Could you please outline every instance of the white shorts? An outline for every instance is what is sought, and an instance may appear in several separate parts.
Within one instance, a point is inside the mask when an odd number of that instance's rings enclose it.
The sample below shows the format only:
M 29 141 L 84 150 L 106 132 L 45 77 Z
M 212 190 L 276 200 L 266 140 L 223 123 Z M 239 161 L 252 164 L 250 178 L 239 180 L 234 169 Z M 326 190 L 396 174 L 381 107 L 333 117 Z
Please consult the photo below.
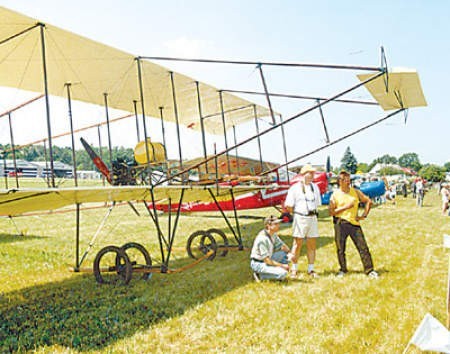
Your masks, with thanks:
M 293 231 L 292 236 L 298 238 L 316 238 L 319 236 L 317 216 L 304 216 L 296 214 L 295 213 L 293 223 Z

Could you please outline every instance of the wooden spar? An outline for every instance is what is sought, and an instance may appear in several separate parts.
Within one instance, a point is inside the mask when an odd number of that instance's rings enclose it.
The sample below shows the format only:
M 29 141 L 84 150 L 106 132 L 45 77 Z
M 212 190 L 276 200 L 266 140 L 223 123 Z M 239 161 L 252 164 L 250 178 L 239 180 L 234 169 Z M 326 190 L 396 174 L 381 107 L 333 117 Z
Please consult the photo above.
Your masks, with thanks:
M 98 123 L 91 125 L 75 130 L 74 129 L 74 133 L 76 133 L 90 129 L 96 127 L 102 126 L 106 124 L 106 120 L 105 122 Z M 21 145 L 16 147 L 16 149 L 20 149 L 28 146 L 40 143 L 42 143 L 47 140 L 47 138 L 43 138 L 32 142 Z M 132 114 L 127 114 L 127 115 L 116 118 L 110 120 L 110 123 L 112 123 L 132 116 Z M 64 133 L 52 136 L 53 139 L 59 138 L 65 136 L 69 135 L 72 133 L 69 131 Z M 10 148 L 9 150 L 5 150 L 5 152 L 8 152 L 12 150 Z

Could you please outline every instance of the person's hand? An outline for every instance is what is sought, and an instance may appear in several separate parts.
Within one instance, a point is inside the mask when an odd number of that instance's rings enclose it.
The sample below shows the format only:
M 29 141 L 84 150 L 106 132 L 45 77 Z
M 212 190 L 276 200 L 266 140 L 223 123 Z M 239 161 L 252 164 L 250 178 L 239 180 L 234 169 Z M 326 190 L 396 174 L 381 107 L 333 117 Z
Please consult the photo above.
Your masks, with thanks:
M 353 201 L 349 203 L 344 206 L 345 209 L 344 210 L 350 209 L 353 208 L 355 202 Z
M 356 221 L 358 221 L 366 219 L 368 217 L 365 215 L 358 216 L 360 215 L 356 216 Z

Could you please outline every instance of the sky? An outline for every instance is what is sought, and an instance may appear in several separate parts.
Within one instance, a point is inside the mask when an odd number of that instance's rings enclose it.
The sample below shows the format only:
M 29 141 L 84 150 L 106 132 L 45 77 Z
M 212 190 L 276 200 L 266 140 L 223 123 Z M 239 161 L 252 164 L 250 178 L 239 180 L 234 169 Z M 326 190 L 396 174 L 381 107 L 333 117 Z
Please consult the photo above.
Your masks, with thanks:
M 174 1 L 133 0 L 59 1 L 2 0 L 1 5 L 10 9 L 136 55 L 237 60 L 340 64 L 345 65 L 380 66 L 380 46 L 384 47 L 389 67 L 404 67 L 417 69 L 428 106 L 410 109 L 406 122 L 402 114 L 318 153 L 299 161 L 305 163 L 324 164 L 329 155 L 333 166 L 338 166 L 346 148 L 350 147 L 358 162 L 370 163 L 376 158 L 386 154 L 398 157 L 406 153 L 417 153 L 421 162 L 442 165 L 450 160 L 450 128 L 446 84 L 449 80 L 450 46 L 448 39 L 450 2 L 434 0 L 430 1 L 404 0 L 353 1 L 249 0 L 210 1 L 206 0 Z M 358 82 L 353 74 L 339 72 L 301 73 L 264 67 L 269 91 L 302 95 L 331 95 Z M 255 68 L 239 69 L 231 73 L 197 64 L 163 62 L 166 66 L 219 88 L 247 88 L 260 75 Z M 331 140 L 385 115 L 380 108 L 358 108 L 336 105 L 322 108 Z M 324 144 L 325 136 L 318 112 L 298 124 L 287 127 L 286 133 L 290 158 L 307 153 Z M 273 99 L 273 108 L 287 118 L 312 104 Z M 271 147 L 282 145 L 279 134 L 262 140 L 268 161 L 282 162 L 282 154 Z M 7 94 L 0 90 L 0 107 L 3 111 L 11 108 Z M 199 144 L 185 144 L 191 155 L 201 155 Z M 238 129 L 239 139 L 251 135 L 249 125 Z M 345 98 L 371 99 L 367 92 L 359 92 Z M 2 143 L 10 143 L 3 125 L 0 137 Z M 239 152 L 255 158 L 255 147 Z M 262 97 L 242 96 L 265 105 Z M 269 126 L 262 123 L 262 129 Z

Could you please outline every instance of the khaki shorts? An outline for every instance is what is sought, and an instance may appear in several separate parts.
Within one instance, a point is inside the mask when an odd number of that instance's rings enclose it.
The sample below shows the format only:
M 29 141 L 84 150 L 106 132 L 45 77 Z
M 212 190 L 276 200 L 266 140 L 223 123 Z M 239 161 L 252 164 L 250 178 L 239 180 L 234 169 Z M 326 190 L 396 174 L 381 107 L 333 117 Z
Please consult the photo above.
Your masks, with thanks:
M 293 223 L 293 231 L 292 236 L 296 238 L 315 238 L 319 237 L 318 224 L 317 216 L 304 216 L 296 214 L 295 213 Z

